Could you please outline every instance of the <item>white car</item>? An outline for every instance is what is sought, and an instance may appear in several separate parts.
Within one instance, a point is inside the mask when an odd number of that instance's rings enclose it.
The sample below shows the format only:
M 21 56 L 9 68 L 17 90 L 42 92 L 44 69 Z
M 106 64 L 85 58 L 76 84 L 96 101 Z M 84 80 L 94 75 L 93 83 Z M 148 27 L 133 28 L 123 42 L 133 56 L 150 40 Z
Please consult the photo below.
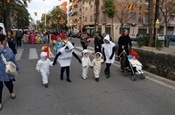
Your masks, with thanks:
M 3 34 L 6 35 L 6 30 L 4 24 L 0 22 L 0 25 L 3 29 Z

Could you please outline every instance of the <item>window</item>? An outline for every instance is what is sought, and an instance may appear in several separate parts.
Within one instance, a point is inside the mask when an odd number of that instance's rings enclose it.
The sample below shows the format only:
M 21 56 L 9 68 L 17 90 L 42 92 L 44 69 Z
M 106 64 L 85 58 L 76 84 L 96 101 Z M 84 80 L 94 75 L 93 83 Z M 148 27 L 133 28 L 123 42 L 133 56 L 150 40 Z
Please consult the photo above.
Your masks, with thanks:
M 90 17 L 90 22 L 94 21 L 93 20 L 92 18 L 93 18 L 92 14 Z
M 84 21 L 87 22 L 87 18 L 86 16 Z
M 93 5 L 91 5 L 91 11 L 93 11 Z

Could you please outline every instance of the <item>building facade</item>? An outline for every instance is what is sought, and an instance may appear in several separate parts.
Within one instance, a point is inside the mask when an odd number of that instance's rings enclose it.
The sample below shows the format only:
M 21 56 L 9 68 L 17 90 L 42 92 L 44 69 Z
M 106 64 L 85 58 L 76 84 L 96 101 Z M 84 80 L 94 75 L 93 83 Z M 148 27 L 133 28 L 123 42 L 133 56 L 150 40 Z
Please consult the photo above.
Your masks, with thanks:
M 114 35 L 114 39 L 118 39 L 120 35 L 121 31 L 121 28 L 129 30 L 131 38 L 132 37 L 136 37 L 137 34 L 147 34 L 148 30 L 148 4 L 147 0 L 115 0 L 115 7 L 117 12 L 114 18 L 113 29 Z M 79 30 L 82 26 L 86 26 L 88 33 L 92 34 L 94 29 L 94 22 L 96 13 L 95 8 L 96 10 L 95 0 L 91 0 L 90 2 L 84 2 L 84 0 L 73 0 L 69 5 L 69 15 L 68 25 L 71 25 L 73 29 L 75 29 Z M 103 0 L 99 0 L 99 17 L 97 23 L 98 25 L 96 29 L 102 33 L 106 33 L 111 34 L 111 19 L 108 18 L 105 13 Z M 175 18 L 175 17 L 171 15 L 170 21 L 168 22 L 168 26 L 167 31 L 168 29 L 168 34 L 174 34 Z M 165 27 L 163 23 L 165 19 L 161 18 L 159 20 L 161 24 L 161 28 L 159 29 L 159 33 L 164 35 L 166 30 Z M 159 5 L 166 7 L 164 2 L 164 3 Z M 162 17 L 162 15 L 159 16 Z

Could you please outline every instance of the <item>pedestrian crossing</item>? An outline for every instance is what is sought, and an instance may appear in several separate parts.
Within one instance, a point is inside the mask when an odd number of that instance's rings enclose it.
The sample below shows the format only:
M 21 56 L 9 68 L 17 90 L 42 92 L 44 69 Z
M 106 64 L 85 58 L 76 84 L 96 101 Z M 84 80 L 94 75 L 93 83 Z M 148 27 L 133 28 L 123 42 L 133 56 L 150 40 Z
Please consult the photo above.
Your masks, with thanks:
M 39 52 L 38 53 L 37 48 L 30 48 L 27 50 L 22 48 L 18 48 L 20 49 L 17 49 L 16 60 L 21 60 L 21 58 L 24 53 L 28 53 L 28 59 L 31 60 L 38 59 L 41 57 L 39 56 L 41 52 Z M 82 47 L 76 47 L 75 46 L 74 51 L 78 56 L 82 56 L 82 49 L 83 51 Z M 89 50 L 90 54 L 93 54 L 94 52 L 94 48 L 92 47 L 88 47 L 88 52 Z M 54 58 L 56 54 L 55 55 L 55 50 L 53 49 L 51 49 L 53 53 L 51 54 L 50 58 Z

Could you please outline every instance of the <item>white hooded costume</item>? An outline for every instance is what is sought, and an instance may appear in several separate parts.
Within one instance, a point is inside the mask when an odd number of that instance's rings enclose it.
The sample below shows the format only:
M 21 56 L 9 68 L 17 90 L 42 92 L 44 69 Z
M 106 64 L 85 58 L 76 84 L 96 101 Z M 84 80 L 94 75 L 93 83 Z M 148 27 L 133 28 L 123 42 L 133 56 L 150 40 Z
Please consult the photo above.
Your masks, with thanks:
M 59 56 L 57 60 L 59 63 L 61 67 L 63 67 L 70 66 L 72 58 L 72 55 L 74 47 L 70 41 L 66 41 L 66 42 L 65 46 L 61 47 L 59 50 L 60 53 L 61 51 L 61 55 Z
M 102 58 L 102 54 L 99 52 L 98 51 L 95 55 L 95 57 L 92 62 L 91 65 L 93 68 L 95 78 L 99 78 L 100 73 L 101 69 L 101 65 L 104 61 Z M 101 56 L 98 58 L 96 58 L 97 53 L 98 54 Z
M 85 79 L 89 76 L 87 76 L 89 67 L 91 63 L 89 56 L 89 54 L 88 50 L 84 49 L 86 50 L 83 50 L 82 64 L 82 75 L 83 79 Z M 88 55 L 86 58 L 85 55 L 87 52 L 88 54 Z
M 104 41 L 105 40 L 109 41 L 109 44 L 104 43 L 102 46 L 102 50 L 104 48 L 105 57 L 106 59 L 105 63 L 114 63 L 115 59 L 115 52 L 112 59 L 110 59 L 111 54 L 112 56 L 113 48 L 115 45 L 111 40 L 110 42 L 110 38 L 109 35 L 107 35 L 104 37 Z
M 41 52 L 40 57 L 42 59 L 38 60 L 38 61 L 36 65 L 36 70 L 40 72 L 42 76 L 42 80 L 43 84 L 47 84 L 48 83 L 48 79 L 50 71 L 50 66 L 54 65 L 53 64 L 52 60 L 51 62 L 50 59 L 46 58 L 47 54 L 46 52 Z

